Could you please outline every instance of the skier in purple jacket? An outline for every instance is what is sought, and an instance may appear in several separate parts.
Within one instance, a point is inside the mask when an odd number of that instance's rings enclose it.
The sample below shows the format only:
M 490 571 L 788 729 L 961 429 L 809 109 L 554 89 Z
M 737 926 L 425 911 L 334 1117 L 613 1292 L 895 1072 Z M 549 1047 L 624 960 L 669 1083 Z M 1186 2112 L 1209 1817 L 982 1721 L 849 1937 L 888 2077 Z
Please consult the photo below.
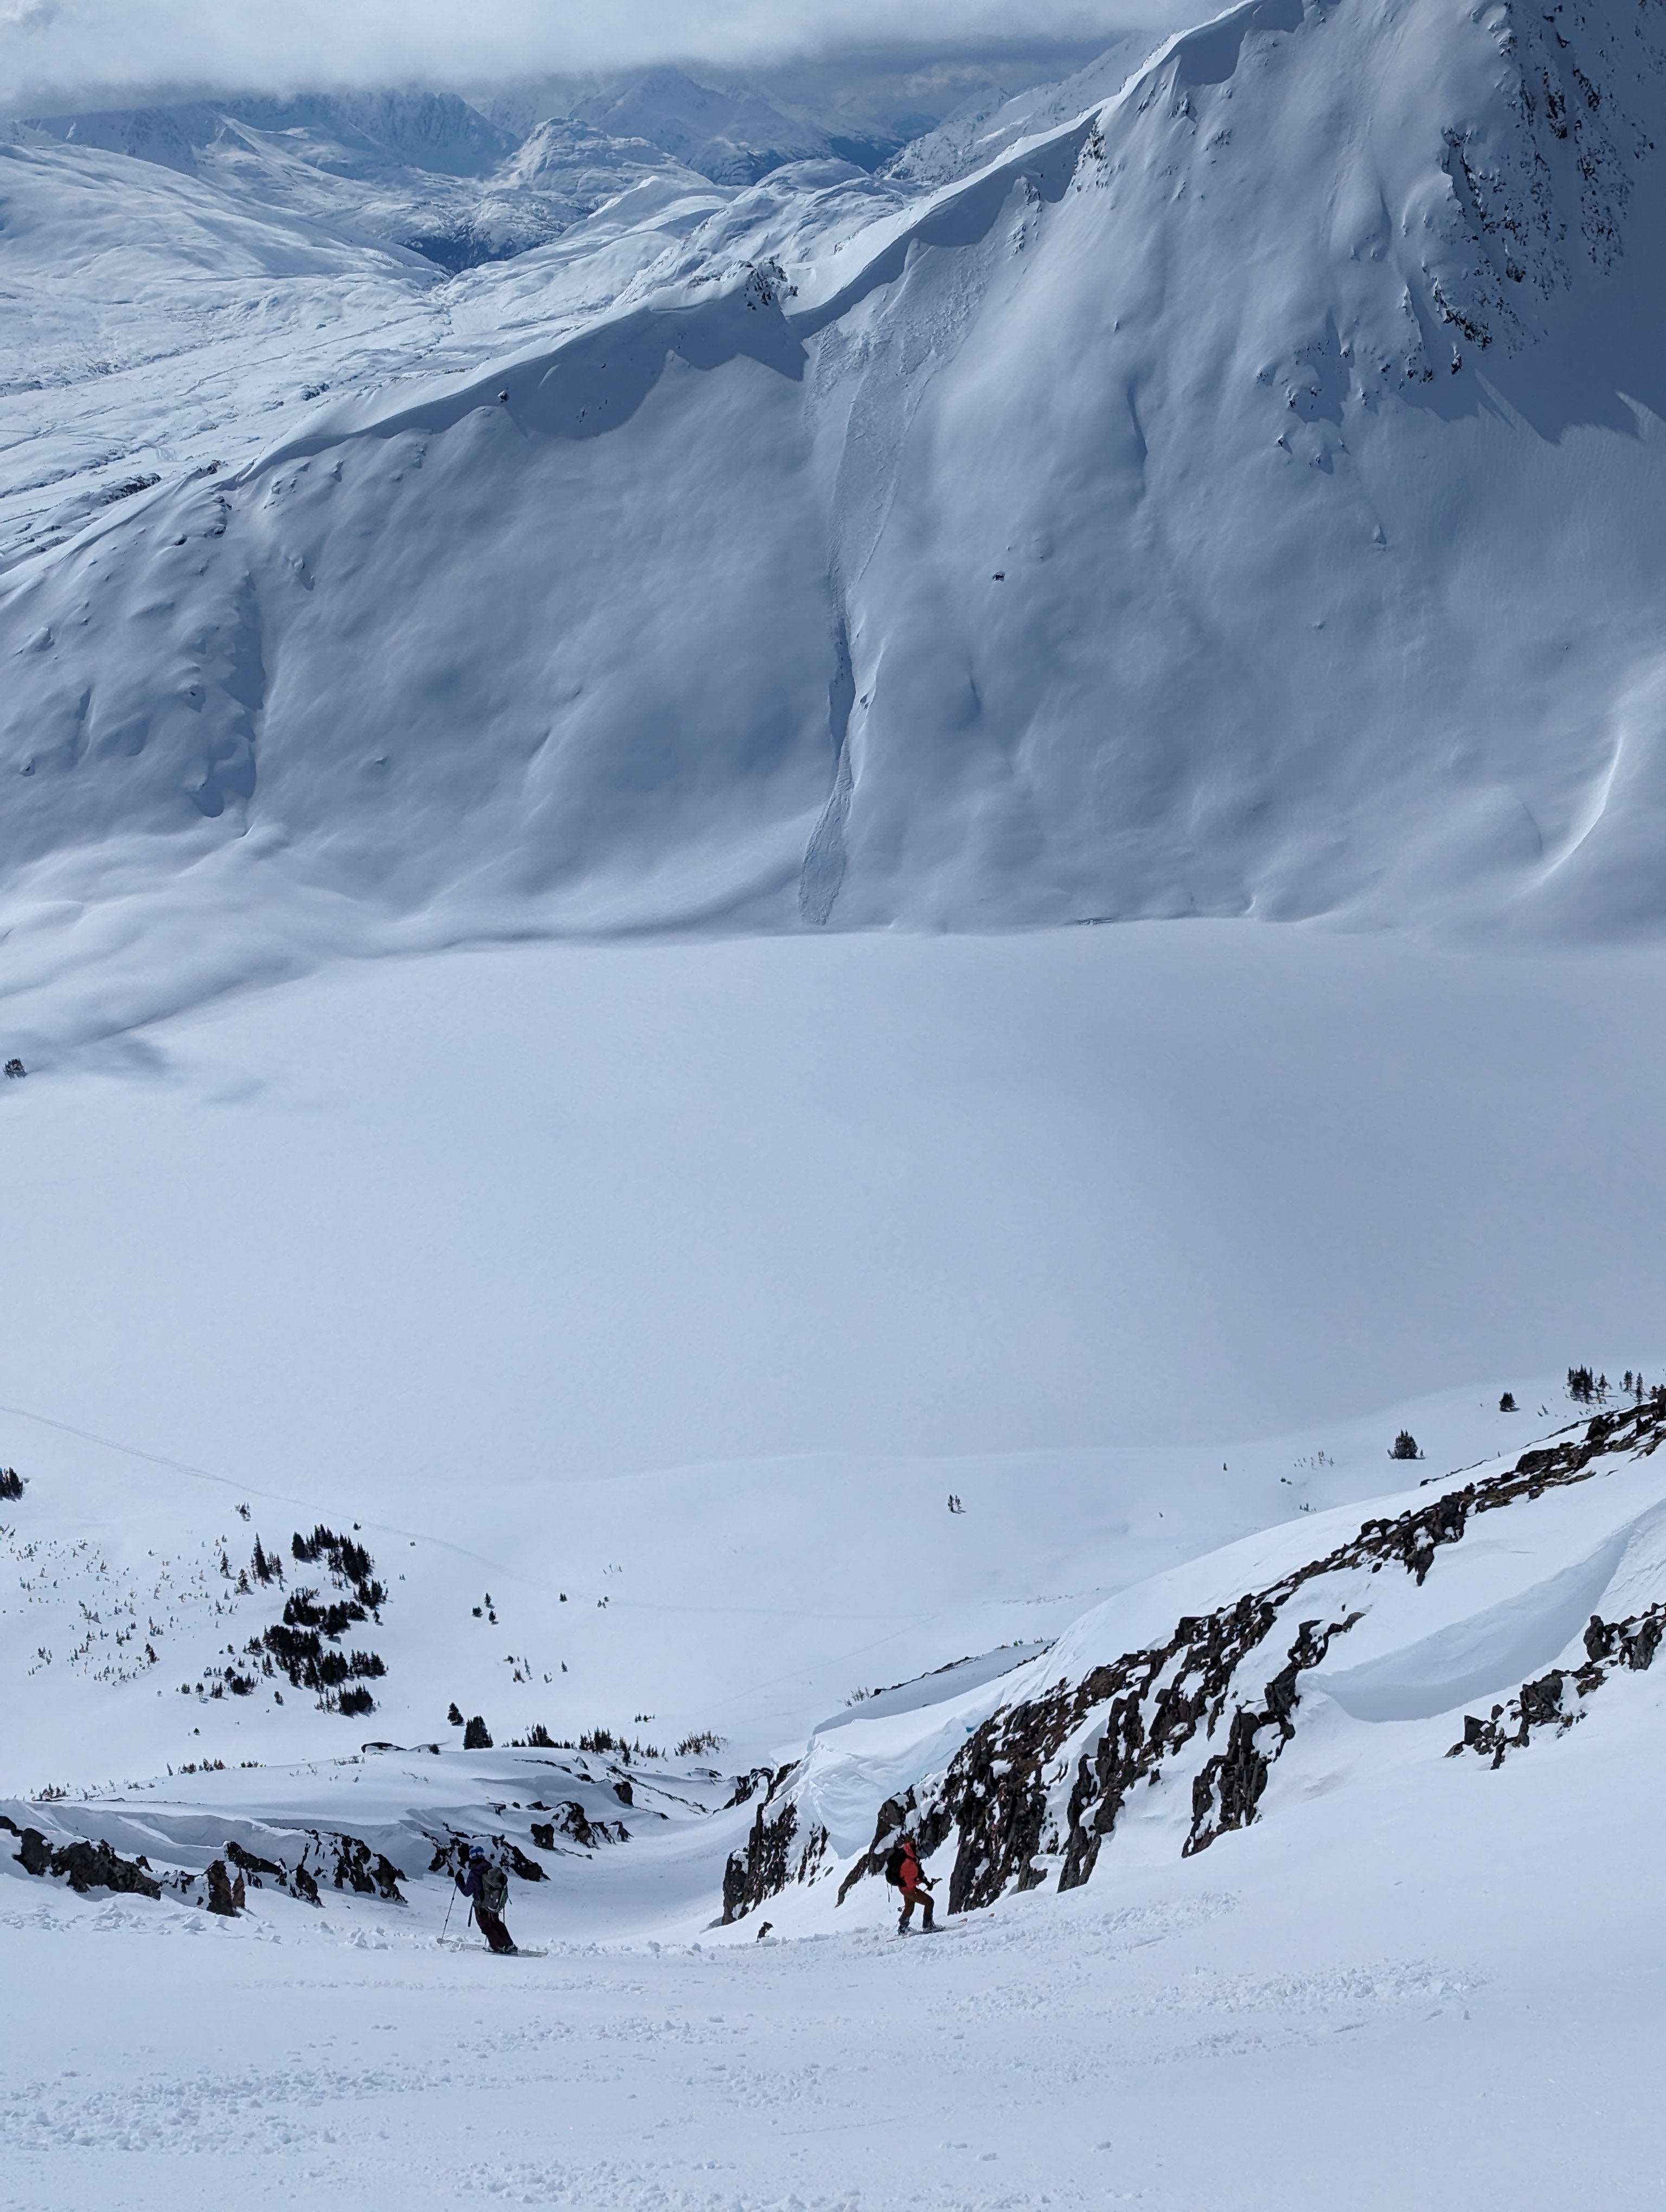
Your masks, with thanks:
M 507 1898 L 507 1875 L 489 1863 L 482 1846 L 472 1848 L 466 1868 L 456 1876 L 457 1886 L 471 1901 L 473 1917 L 493 1952 L 502 1954 L 514 1953 L 517 1948 L 501 1917 L 501 1909 Z

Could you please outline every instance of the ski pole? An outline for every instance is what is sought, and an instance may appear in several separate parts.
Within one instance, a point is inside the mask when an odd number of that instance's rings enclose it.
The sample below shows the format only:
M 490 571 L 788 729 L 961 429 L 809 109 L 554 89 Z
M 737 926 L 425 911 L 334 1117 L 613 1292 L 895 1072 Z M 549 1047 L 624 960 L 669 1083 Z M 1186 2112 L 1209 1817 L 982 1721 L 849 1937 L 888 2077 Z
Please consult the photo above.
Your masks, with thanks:
M 448 1903 L 441 1940 L 443 1944 L 448 1929 L 450 1914 L 454 1904 L 455 1888 Z

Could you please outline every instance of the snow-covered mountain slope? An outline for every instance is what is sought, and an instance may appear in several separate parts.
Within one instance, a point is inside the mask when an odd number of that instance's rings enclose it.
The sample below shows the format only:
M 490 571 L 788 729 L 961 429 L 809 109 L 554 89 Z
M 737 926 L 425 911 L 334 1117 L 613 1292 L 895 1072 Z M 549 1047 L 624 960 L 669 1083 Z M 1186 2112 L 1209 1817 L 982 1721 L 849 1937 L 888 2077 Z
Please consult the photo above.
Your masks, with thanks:
M 1633 1395 L 1521 1454 L 1379 1502 L 1365 1521 L 1350 1507 L 1243 1541 L 1106 1601 L 1021 1670 L 909 1716 L 855 1720 L 836 1737 L 820 1735 L 727 1873 L 727 1907 L 737 1916 L 798 1882 L 818 1881 L 830 1850 L 846 1863 L 845 1888 L 875 1874 L 905 1824 L 945 1861 L 950 1911 L 976 1909 L 1012 1889 L 1079 1887 L 1120 1849 L 1146 1858 L 1195 1856 L 1306 1794 L 1347 1787 L 1375 1765 L 1400 1768 L 1412 1790 L 1433 1759 L 1478 1755 L 1493 1769 L 1587 1719 L 1605 1688 L 1621 1709 L 1620 1730 L 1645 1717 L 1623 1677 L 1651 1669 L 1666 1632 L 1666 1481 L 1652 1460 L 1666 1429 L 1666 1389 L 1647 1399 L 1639 1378 Z M 882 1785 L 885 1802 L 868 1837 L 858 1832 Z
M 572 117 L 614 137 L 648 141 L 684 165 L 721 184 L 745 186 L 787 163 L 850 155 L 818 127 L 790 118 L 757 92 L 744 87 L 724 90 L 700 83 L 678 69 L 665 68 L 648 71 L 621 86 L 589 94 L 574 104 Z
M 593 317 L 633 276 L 733 197 L 718 187 L 660 171 L 629 187 L 525 264 L 482 268 L 442 285 L 434 265 L 412 253 L 346 234 L 331 221 L 277 210 L 246 195 L 118 155 L 15 143 L 0 145 L 6 317 L 0 323 L 0 565 L 58 545 L 115 501 L 192 470 L 238 468 L 269 443 L 284 410 L 306 410 L 323 392 L 344 385 L 383 388 L 415 373 L 477 363 L 483 347 L 516 332 L 549 333 Z
M 641 137 L 621 139 L 571 120 L 545 122 L 520 141 L 453 94 L 271 98 L 42 118 L 11 127 L 14 140 L 107 150 L 192 175 L 256 208 L 298 215 L 349 238 L 407 249 L 453 272 L 519 254 L 550 241 L 608 201 L 648 179 L 699 188 L 696 175 Z
M 243 98 L 220 103 L 107 111 L 32 118 L 27 128 L 64 143 L 116 152 L 194 174 L 213 173 L 222 159 L 225 140 L 241 128 L 263 139 L 279 138 L 294 161 L 329 174 L 362 179 L 394 172 L 479 178 L 488 173 L 514 151 L 515 140 L 456 95 L 415 93 Z
M 802 1765 L 737 1773 L 721 1747 L 587 1730 L 588 1741 L 478 1748 L 382 1742 L 252 1764 L 206 1751 L 222 1715 L 269 1691 L 173 1693 L 204 1731 L 178 1771 L 107 1789 L 0 1804 L 0 1909 L 12 2002 L 32 2027 L 0 2089 L 8 2170 L 36 2204 L 178 2203 L 182 2149 L 218 2196 L 245 2199 L 277 2177 L 298 2205 L 507 2200 L 580 2205 L 994 2207 L 1129 2196 L 1264 2207 L 1326 2201 L 1552 2208 L 1597 2183 L 1621 2197 L 1648 2166 L 1655 1917 L 1638 1906 L 1651 1884 L 1662 1607 L 1660 1407 L 1627 1395 L 1546 1439 L 1395 1497 L 1297 1520 L 1134 1588 L 1082 1618 L 1040 1659 L 967 1688 L 965 1671 L 818 1733 Z M 936 1845 L 948 1933 L 898 1948 L 873 1859 L 903 1813 Z M 474 1844 L 505 1871 L 510 1927 L 532 1955 L 489 1963 L 456 1904 L 450 1873 Z M 1243 2140 L 1274 2094 L 1306 2111 L 1299 2165 L 1243 2158 Z M 345 1599 L 380 1565 L 315 1534 L 309 1571 Z M 96 1575 L 88 1543 L 58 1556 L 37 1536 L 24 1580 Z M 35 1480 L 4 1511 L 17 1523 L 55 1512 Z M 1567 2029 L 1590 2005 L 1607 2023 L 1600 2039 Z M 1511 2122 L 1476 2145 L 1476 2108 Z
M 1262 1444 L 865 1461 L 849 1454 L 598 1477 L 508 1443 L 483 1412 L 476 1451 L 377 1464 L 340 1425 L 323 1450 L 281 1435 L 237 1473 L 189 1464 L 9 1407 L 0 1647 L 9 1685 L 7 1810 L 55 1802 L 53 1849 L 77 1835 L 131 1851 L 131 1815 L 89 1828 L 82 1805 L 170 1802 L 165 1771 L 270 1776 L 212 1784 L 217 1801 L 278 1832 L 325 1817 L 297 1782 L 309 1759 L 338 1760 L 363 1738 L 457 1749 L 467 1719 L 507 1748 L 544 1748 L 544 1779 L 592 1823 L 632 1802 L 630 1746 L 660 1791 L 708 1782 L 718 1740 L 757 1809 L 706 1847 L 707 1915 L 727 1857 L 726 1917 L 802 1884 L 796 1918 L 818 1926 L 880 1858 L 903 1807 L 953 1865 L 952 1910 L 1048 1883 L 1066 1891 L 1125 1856 L 1187 1856 L 1278 1808 L 1308 1772 L 1310 1732 L 1341 1787 L 1378 1741 L 1416 1764 L 1462 1703 L 1506 1698 L 1584 1637 L 1584 1660 L 1647 1669 L 1658 1641 L 1663 1400 L 1635 1370 L 1588 1421 L 1557 1384 L 1523 1377 L 1516 1407 L 1477 1389 Z M 424 1830 L 411 1808 L 384 1804 L 366 1842 L 404 1864 Z M 1400 1430 L 1436 1468 L 1408 1496 L 1377 1499 Z M 421 1769 L 418 1808 L 432 1787 L 478 1796 L 479 1768 Z M 1509 1717 L 1527 1729 L 1578 1710 L 1547 1692 Z M 1501 1765 L 1500 1705 L 1475 1741 Z M 1585 1635 L 1593 1613 L 1618 1625 L 1599 1650 Z
M 1505 1449 L 1572 1360 L 1644 1366 L 1665 1210 L 1656 1176 L 1659 961 L 1478 963 L 1358 938 L 1202 925 L 957 940 L 879 935 L 688 946 L 527 946 L 359 967 L 146 1025 L 112 1047 L 49 1051 L 0 1088 L 0 1203 L 8 1227 L 1 1461 L 28 1473 L 42 1535 L 101 1547 L 126 1589 L 149 1551 L 208 1571 L 159 1656 L 173 1686 L 274 1623 L 285 1593 L 253 1593 L 217 1615 L 254 1542 L 357 1522 L 390 1590 L 376 1735 L 428 1741 L 453 1699 L 506 1740 L 540 1723 L 560 1737 L 651 1711 L 676 1740 L 712 1728 L 778 1764 L 849 1695 L 1062 1628 L 1102 1596 L 1224 1542 L 1380 1492 L 1402 1422 L 1442 1473 Z M 12 1788 L 122 1777 L 129 1747 L 159 1771 L 204 1721 L 139 1684 L 106 1691 L 62 1662 L 94 1589 L 70 1588 L 12 1624 L 15 1673 L 43 1643 L 58 1656 L 11 1727 Z M 295 1715 L 266 1705 L 252 1752 L 249 1706 L 231 1700 L 214 1756 L 295 1756 Z M 216 988 L 200 969 L 158 972 L 147 940 L 148 981 L 192 1004 Z M 486 1589 L 499 1601 L 502 1641 L 472 1619 Z M 207 957 L 246 959 L 232 917 Z M 537 1680 L 515 1686 L 508 1654 L 538 1656 Z M 1386 1415 L 1411 1384 L 1439 1400 Z
M 1158 2202 L 1403 2203 L 1559 2206 L 1593 2172 L 1623 2199 L 1652 2155 L 1646 2122 L 1596 2124 L 1602 2100 L 1647 2116 L 1658 1947 L 1651 1915 L 1661 1667 L 1626 1663 L 1656 1593 L 1659 1467 L 1627 1425 L 1537 1496 L 1495 1478 L 1566 1441 L 1568 1362 L 1660 1373 L 1645 1324 L 1658 1281 L 1658 955 L 1482 961 L 1374 936 L 1209 924 L 939 939 L 879 932 L 678 945 L 526 945 L 353 967 L 259 993 L 241 917 L 222 905 L 216 936 L 142 928 L 41 982 L 41 1058 L 1 1088 L 0 1462 L 21 1478 L 0 1500 L 0 1946 L 14 2039 L 0 2091 L 9 2190 L 51 2212 L 98 2202 L 466 2204 L 480 2195 L 596 2208 L 974 2207 L 1146 2191 Z M 911 1948 L 891 1937 L 891 1893 L 860 1873 L 891 1797 L 951 1816 L 934 1863 L 995 1895 Z M 1144 1751 L 1162 1689 L 1225 1696 L 1110 1806 L 1097 1735 L 1128 1661 Z M 542 1959 L 484 1960 L 447 1875 L 474 1842 L 508 1871 L 510 1929 Z M 1251 1821 L 1187 1854 L 1198 1778 L 1243 1738 L 1268 1768 Z M 1300 2172 L 1243 2163 L 1242 2137 L 1274 2096 L 1304 2111 Z M 1450 1747 L 1553 1672 L 1501 1764 Z M 1362 1610 L 1260 1729 L 1303 1628 Z M 195 1011 L 92 1045 L 137 984 Z M 1355 2172 L 1388 2108 L 1415 2113 L 1414 2144 Z M 1084 1758 L 1076 1829 L 1099 1843 L 1089 1879 L 1061 1892 Z M 1207 1632 L 1262 1601 L 1214 1674 Z M 1617 1632 L 1580 1697 L 1591 1612 Z M 1477 2105 L 1510 2113 L 1505 2143 L 1474 2149 Z M 1600 2038 L 1547 2029 L 1590 2007 Z
M 994 87 L 966 100 L 936 126 L 909 142 L 883 169 L 887 179 L 911 190 L 931 190 L 964 177 L 997 158 L 1021 139 L 1043 134 L 1051 127 L 1067 124 L 1116 94 L 1137 65 L 1167 43 L 1168 33 L 1130 28 L 1082 68 L 1059 82 L 1037 85 L 1014 94 Z
M 785 169 L 737 198 L 583 328 L 421 389 L 334 408 L 229 481 L 163 483 L 12 582 L 3 599 L 5 814 L 14 902 L 44 867 L 58 896 L 212 862 L 261 898 L 424 917 L 434 929 L 1014 924 L 1144 914 L 1313 914 L 1584 937 L 1653 931 L 1661 917 L 1654 844 L 1659 255 L 1663 240 L 1654 15 L 1565 7 L 1549 30 L 1423 0 L 1408 16 L 1370 0 L 1303 16 L 1268 2 L 1177 39 L 1116 100 L 908 207 L 849 171 Z

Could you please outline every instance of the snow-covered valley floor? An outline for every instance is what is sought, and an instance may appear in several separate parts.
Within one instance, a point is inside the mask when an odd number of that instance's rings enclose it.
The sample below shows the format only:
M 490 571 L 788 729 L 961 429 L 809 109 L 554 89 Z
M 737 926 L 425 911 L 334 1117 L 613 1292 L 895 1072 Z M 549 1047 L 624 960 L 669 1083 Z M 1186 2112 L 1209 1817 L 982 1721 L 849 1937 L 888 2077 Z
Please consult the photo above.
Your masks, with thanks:
M 9 2207 L 542 2203 L 590 2208 L 1513 2205 L 1660 2200 L 1657 1757 L 1665 1667 L 1616 1667 L 1574 1728 L 1541 1727 L 1497 1767 L 1448 1747 L 1599 1613 L 1639 1616 L 1661 1582 L 1657 1460 L 1620 1458 L 1441 1544 L 1429 1576 L 1355 1574 L 1371 1613 L 1310 1680 L 1254 1824 L 1183 1857 L 1189 1772 L 1141 1795 L 1080 1888 L 1012 1893 L 899 1942 L 891 1892 L 855 1869 L 881 1803 L 1015 1696 L 1143 1640 L 1570 1433 L 1569 1362 L 1659 1374 L 1657 1130 L 1666 961 L 1651 952 L 1481 961 L 1380 938 L 1204 923 L 977 939 L 880 937 L 598 948 L 527 945 L 335 969 L 102 1041 L 83 1001 L 0 1099 L 6 1267 L 0 1455 L 27 1483 L 1 1510 L 5 1819 L 180 1871 L 155 1899 L 33 1875 L 0 1838 L 0 2203 Z M 385 1594 L 361 1638 L 386 1663 L 367 1717 L 319 1711 L 261 1643 L 302 1582 L 349 1587 L 289 1546 L 320 1521 L 365 1547 Z M 400 1868 L 399 1899 L 252 1876 L 241 1916 L 204 1911 L 204 1868 L 234 1840 L 289 1866 L 301 1832 L 361 1838 Z M 539 1865 L 507 1907 L 526 1959 L 442 1947 L 450 1884 L 427 1847 L 477 1835 Z M 721 1925 L 725 1865 L 786 1800 L 759 1771 L 794 1763 L 800 1827 L 831 1824 L 825 1866 Z M 447 1711 L 485 1717 L 495 1747 L 467 1753 Z M 257 1536 L 288 1571 L 269 1588 L 243 1570 Z M 1424 1460 L 1386 1457 L 1406 1425 Z

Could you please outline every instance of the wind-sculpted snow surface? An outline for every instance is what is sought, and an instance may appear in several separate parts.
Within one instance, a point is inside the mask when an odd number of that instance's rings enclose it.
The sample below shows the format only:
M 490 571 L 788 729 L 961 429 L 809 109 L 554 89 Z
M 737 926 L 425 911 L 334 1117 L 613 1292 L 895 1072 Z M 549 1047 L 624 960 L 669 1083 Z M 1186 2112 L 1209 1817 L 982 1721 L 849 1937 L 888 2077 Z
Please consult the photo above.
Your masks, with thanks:
M 179 896 L 265 905 L 273 939 L 412 942 L 510 928 L 1020 924 L 1140 915 L 1323 913 L 1598 937 L 1658 928 L 1661 484 L 1663 21 L 1657 1 L 1515 10 L 1254 0 L 1164 47 L 1116 98 L 920 201 L 826 161 L 784 169 L 729 202 L 572 334 L 378 399 L 363 386 L 240 475 L 157 484 L 17 575 L 3 601 L 5 836 L 14 914 L 198 871 Z

